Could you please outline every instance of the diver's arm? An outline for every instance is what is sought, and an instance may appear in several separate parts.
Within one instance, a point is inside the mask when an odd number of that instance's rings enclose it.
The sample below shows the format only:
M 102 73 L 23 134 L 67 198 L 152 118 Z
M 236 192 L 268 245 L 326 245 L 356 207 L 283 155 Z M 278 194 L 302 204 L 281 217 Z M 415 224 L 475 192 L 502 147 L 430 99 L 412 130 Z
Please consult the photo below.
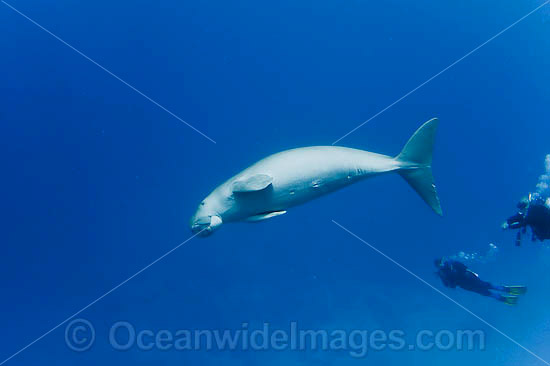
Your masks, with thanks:
M 507 219 L 507 220 L 502 226 L 503 229 L 519 229 L 526 226 L 524 215 L 521 213 L 519 213 L 515 215 Z
M 454 281 L 447 275 L 440 275 L 440 277 L 442 281 L 444 286 L 448 288 L 456 288 L 457 285 L 455 281 Z
M 445 287 L 450 288 L 456 288 L 456 284 L 453 283 L 447 279 L 442 279 L 442 281 Z

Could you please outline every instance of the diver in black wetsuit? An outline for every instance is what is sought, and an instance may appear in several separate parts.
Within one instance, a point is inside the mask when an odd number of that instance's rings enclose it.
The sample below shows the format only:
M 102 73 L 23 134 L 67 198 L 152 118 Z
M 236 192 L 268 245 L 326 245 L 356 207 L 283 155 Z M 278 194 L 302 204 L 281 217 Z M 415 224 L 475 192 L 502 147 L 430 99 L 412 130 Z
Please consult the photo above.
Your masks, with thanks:
M 509 305 L 513 305 L 517 303 L 518 297 L 526 292 L 527 288 L 524 286 L 496 286 L 488 282 L 481 280 L 478 275 L 461 262 L 444 258 L 434 260 L 435 265 L 438 269 L 437 275 L 439 276 L 445 286 L 451 288 L 459 287 L 469 291 L 494 298 Z
M 531 228 L 533 241 L 543 241 L 550 238 L 550 206 L 547 200 L 537 194 L 532 194 L 527 198 L 522 199 L 518 204 L 519 212 L 515 215 L 509 218 L 502 226 L 503 230 L 510 229 L 519 229 L 516 239 L 516 244 L 517 246 L 521 245 L 522 234 L 526 234 L 527 226 Z

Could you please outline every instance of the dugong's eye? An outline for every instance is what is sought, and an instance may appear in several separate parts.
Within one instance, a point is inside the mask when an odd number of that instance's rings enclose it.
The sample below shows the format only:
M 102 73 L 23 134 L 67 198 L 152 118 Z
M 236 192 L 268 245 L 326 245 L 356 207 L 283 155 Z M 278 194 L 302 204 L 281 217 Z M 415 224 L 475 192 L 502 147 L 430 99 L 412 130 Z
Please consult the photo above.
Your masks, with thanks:
M 204 201 L 199 204 L 202 206 L 206 205 L 205 204 L 205 202 Z

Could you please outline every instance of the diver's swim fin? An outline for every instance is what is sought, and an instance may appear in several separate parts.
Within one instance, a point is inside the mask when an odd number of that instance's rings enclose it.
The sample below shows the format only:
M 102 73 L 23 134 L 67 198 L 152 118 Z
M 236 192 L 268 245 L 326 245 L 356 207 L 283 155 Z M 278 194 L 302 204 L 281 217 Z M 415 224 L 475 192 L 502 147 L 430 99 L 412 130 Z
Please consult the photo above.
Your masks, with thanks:
M 518 299 L 520 299 L 516 296 L 503 296 L 500 298 L 500 302 L 501 301 L 508 305 L 515 305 L 518 303 Z
M 524 295 L 527 291 L 527 287 L 525 286 L 504 286 L 505 289 L 508 294 L 516 296 L 520 295 Z

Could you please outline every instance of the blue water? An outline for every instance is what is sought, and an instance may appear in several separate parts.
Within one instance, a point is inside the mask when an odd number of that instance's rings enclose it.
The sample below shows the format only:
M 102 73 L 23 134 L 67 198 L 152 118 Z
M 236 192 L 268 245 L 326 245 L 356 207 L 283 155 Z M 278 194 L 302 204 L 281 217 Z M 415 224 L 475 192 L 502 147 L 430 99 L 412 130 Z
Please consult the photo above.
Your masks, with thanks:
M 224 180 L 262 157 L 289 148 L 312 145 L 328 145 L 541 4 L 542 0 L 514 1 L 288 1 L 266 2 L 34 1 L 12 0 L 8 3 L 216 141 L 215 145 L 7 6 L 0 2 L 0 148 L 2 193 L 0 276 L 1 362 L 68 318 L 191 236 L 187 222 L 202 198 Z M 529 17 L 338 143 L 343 145 L 395 156 L 416 128 L 433 116 L 441 119 L 432 166 L 445 215 L 439 219 L 397 175 L 380 176 L 294 209 L 282 216 L 256 225 L 226 225 L 208 239 L 193 239 L 76 316 L 92 323 L 96 332 L 95 344 L 86 352 L 73 352 L 65 343 L 66 322 L 10 360 L 5 365 L 175 365 L 361 365 L 446 364 L 539 365 L 543 363 L 510 340 L 332 223 L 333 219 L 543 359 L 550 359 L 549 335 L 550 249 L 538 244 L 514 248 L 514 234 L 500 231 L 500 223 L 514 212 L 516 200 L 534 188 L 544 166 L 550 132 L 550 4 Z M 292 321 L 307 329 L 402 330 L 412 337 L 421 330 L 483 330 L 486 337 L 485 350 L 382 350 L 357 358 L 344 351 L 302 350 L 140 350 L 116 351 L 109 345 L 109 330 L 118 321 L 130 322 L 137 330 L 222 329 L 260 328 L 265 321 L 275 328 L 287 329 Z M 444 288 L 433 273 L 433 258 L 462 251 L 483 252 L 491 242 L 499 246 L 498 260 L 471 267 L 491 282 L 529 285 L 529 292 L 515 308 L 473 294 Z

